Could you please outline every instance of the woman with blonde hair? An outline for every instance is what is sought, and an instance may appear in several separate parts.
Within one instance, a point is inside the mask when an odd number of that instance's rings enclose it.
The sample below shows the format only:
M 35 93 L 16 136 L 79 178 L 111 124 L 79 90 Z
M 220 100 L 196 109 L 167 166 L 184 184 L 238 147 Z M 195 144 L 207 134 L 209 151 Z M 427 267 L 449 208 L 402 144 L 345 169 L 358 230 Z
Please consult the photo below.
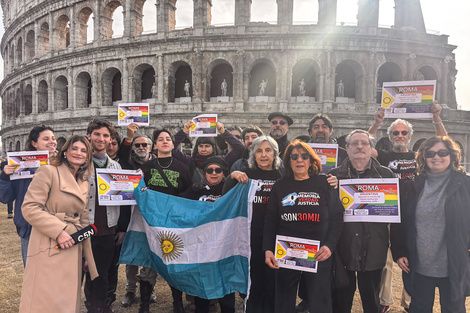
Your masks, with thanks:
M 65 143 L 57 157 L 52 160 L 51 164 L 40 167 L 35 174 L 26 194 L 22 208 L 23 216 L 32 226 L 20 304 L 20 312 L 31 312 L 39 310 L 43 312 L 80 312 L 80 304 L 82 268 L 82 256 L 86 259 L 92 279 L 98 276 L 91 249 L 90 241 L 86 240 L 80 243 L 75 243 L 71 235 L 89 225 L 88 212 L 87 208 L 89 187 L 87 176 L 91 171 L 92 149 L 86 137 L 74 135 Z

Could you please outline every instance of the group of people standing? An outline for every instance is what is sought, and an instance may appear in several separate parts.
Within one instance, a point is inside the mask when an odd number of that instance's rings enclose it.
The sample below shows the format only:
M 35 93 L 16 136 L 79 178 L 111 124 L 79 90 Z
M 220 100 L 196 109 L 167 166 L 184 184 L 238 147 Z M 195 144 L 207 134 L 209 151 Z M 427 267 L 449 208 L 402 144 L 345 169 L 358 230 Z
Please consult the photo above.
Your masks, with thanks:
M 422 144 L 416 154 L 409 149 L 413 129 L 410 123 L 399 118 L 388 127 L 391 150 L 374 149 L 373 136 L 384 121 L 383 111 L 378 111 L 369 131 L 355 129 L 346 137 L 346 146 L 338 150 L 338 166 L 327 175 L 321 174 L 322 162 L 308 143 L 334 143 L 332 121 L 325 114 L 316 114 L 308 125 L 308 138 L 288 140 L 288 130 L 293 121 L 287 114 L 276 112 L 269 114 L 270 128 L 268 136 L 259 127 L 251 125 L 242 130 L 236 127 L 227 130 L 219 121 L 216 126 L 220 139 L 203 137 L 197 138 L 191 156 L 183 153 L 177 147 L 188 138 L 190 122 L 174 135 L 167 129 L 157 129 L 151 138 L 137 134 L 139 125 L 128 124 L 127 137 L 122 140 L 110 122 L 98 118 L 89 123 L 86 136 L 73 135 L 58 152 L 53 130 L 45 126 L 34 127 L 29 136 L 26 150 L 49 150 L 50 165 L 40 167 L 32 179 L 10 180 L 14 167 L 6 164 L 0 176 L 0 201 L 6 203 L 16 200 L 14 220 L 21 240 L 25 269 L 20 312 L 79 312 L 82 268 L 86 268 L 84 288 L 88 312 L 113 312 L 111 305 L 115 300 L 119 252 L 134 208 L 127 206 L 99 206 L 95 178 L 97 168 L 142 170 L 146 188 L 171 195 L 202 201 L 216 201 L 238 183 L 247 183 L 251 178 L 259 183 L 254 199 L 251 229 L 250 289 L 245 309 L 248 313 L 309 311 L 314 312 L 351 312 L 354 293 L 358 285 L 364 313 L 385 313 L 391 309 L 386 295 L 391 293 L 391 269 L 394 260 L 403 271 L 404 293 L 403 308 L 411 312 L 432 312 L 435 286 L 440 288 L 442 312 L 465 312 L 465 298 L 470 295 L 470 181 L 460 163 L 461 153 L 459 147 L 447 134 L 440 118 L 441 107 L 436 102 L 432 108 L 436 135 Z M 343 222 L 344 209 L 338 196 L 338 181 L 343 179 L 400 177 L 401 223 Z M 315 257 L 318 262 L 317 273 L 280 268 L 274 256 L 276 234 L 320 241 L 320 247 Z M 122 306 L 131 306 L 135 301 L 138 282 L 140 291 L 140 313 L 150 312 L 157 275 L 153 269 L 126 265 L 126 293 Z M 70 235 L 90 224 L 97 226 L 97 234 L 90 239 L 76 244 Z M 218 300 L 222 313 L 235 313 L 235 293 Z M 181 291 L 171 285 L 174 313 L 185 312 Z M 193 303 L 196 312 L 208 312 L 211 300 L 195 297 Z M 296 309 L 297 290 L 302 301 Z M 219 150 L 225 143 L 228 147 L 224 153 Z

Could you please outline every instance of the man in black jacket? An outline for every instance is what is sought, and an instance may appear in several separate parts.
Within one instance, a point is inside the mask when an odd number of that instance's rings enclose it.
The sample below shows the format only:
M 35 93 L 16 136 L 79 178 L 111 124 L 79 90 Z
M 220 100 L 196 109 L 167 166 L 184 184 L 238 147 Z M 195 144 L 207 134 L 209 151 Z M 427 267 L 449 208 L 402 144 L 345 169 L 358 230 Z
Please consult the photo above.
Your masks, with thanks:
M 389 231 L 387 223 L 360 222 L 349 222 L 344 224 L 343 231 L 337 247 L 340 258 L 347 271 L 349 283 L 346 287 L 333 290 L 333 313 L 350 313 L 356 287 L 356 276 L 362 302 L 364 313 L 376 313 L 380 312 L 379 294 L 382 270 L 385 264 L 389 245 Z M 349 156 L 341 165 L 329 172 L 340 180 L 345 179 L 370 178 L 394 178 L 395 176 L 391 170 L 380 165 L 378 161 L 371 157 L 373 147 L 371 135 L 363 130 L 354 130 L 346 137 L 346 149 Z

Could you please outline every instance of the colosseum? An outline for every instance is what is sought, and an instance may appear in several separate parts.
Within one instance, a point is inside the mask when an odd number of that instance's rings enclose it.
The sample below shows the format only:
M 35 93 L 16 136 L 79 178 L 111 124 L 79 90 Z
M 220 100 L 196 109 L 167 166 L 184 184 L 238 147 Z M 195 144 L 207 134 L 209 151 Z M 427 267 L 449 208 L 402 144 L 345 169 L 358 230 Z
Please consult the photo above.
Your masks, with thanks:
M 216 113 L 226 125 L 256 124 L 268 130 L 267 113 L 280 110 L 291 116 L 295 122 L 290 129 L 290 138 L 306 133 L 307 124 L 313 115 L 320 112 L 328 114 L 334 121 L 336 138 L 343 136 L 355 128 L 368 128 L 380 103 L 382 82 L 408 80 L 437 80 L 436 98 L 443 106 L 442 118 L 449 132 L 464 149 L 465 156 L 469 146 L 470 112 L 457 110 L 454 82 L 457 73 L 453 45 L 448 44 L 448 35 L 427 34 L 419 0 L 395 0 L 395 26 L 384 28 L 378 26 L 379 0 L 359 0 L 356 26 L 336 24 L 337 0 L 318 0 L 318 23 L 306 25 L 293 24 L 293 0 L 277 0 L 277 22 L 271 23 L 250 21 L 252 0 L 234 0 L 234 25 L 215 26 L 211 24 L 212 0 L 193 0 L 193 27 L 175 29 L 176 0 L 156 0 L 155 33 L 143 32 L 143 8 L 146 0 L 1 0 L 5 30 L 1 43 L 1 51 L 4 61 L 5 76 L 0 86 L 3 107 L 2 140 L 4 150 L 17 151 L 23 149 L 28 132 L 35 125 L 41 123 L 52 125 L 61 145 L 72 134 L 84 134 L 88 121 L 97 116 L 117 122 L 117 103 L 150 103 L 151 126 L 143 131 L 150 133 L 156 127 L 165 127 L 176 130 L 191 118 L 202 113 Z M 430 120 L 412 120 L 416 131 L 411 142 L 414 149 L 434 131 Z M 113 14 L 120 6 L 123 13 L 123 35 L 115 36 L 113 32 Z M 344 95 L 338 95 L 336 87 L 341 80 L 344 85 Z M 264 95 L 259 96 L 259 86 L 263 80 L 267 83 Z M 221 85 L 224 79 L 227 83 L 226 96 L 221 95 Z M 190 84 L 189 97 L 183 92 L 186 80 Z M 377 135 L 384 136 L 387 125 L 383 125 Z M 302 80 L 305 86 L 303 94 L 299 94 L 299 85 Z M 87 30 L 93 26 L 92 37 Z

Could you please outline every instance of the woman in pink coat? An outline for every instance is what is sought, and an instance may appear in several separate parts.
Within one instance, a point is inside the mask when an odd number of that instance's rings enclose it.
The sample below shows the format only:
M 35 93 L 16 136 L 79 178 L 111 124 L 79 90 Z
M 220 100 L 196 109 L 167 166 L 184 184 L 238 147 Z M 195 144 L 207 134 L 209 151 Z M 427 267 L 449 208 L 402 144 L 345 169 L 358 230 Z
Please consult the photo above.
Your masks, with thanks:
M 89 239 L 75 245 L 70 235 L 89 225 L 87 206 L 89 187 L 86 177 L 91 168 L 92 150 L 88 140 L 82 136 L 74 135 L 65 143 L 58 156 L 51 161 L 51 165 L 47 165 L 39 168 L 33 178 L 25 197 L 22 207 L 24 218 L 32 225 L 32 229 L 28 251 L 28 261 L 26 265 L 21 296 L 20 312 L 80 312 L 80 294 L 82 267 L 82 256 L 86 259 L 92 278 L 97 278 L 97 274 Z M 56 245 L 60 245 L 60 249 L 56 249 Z

